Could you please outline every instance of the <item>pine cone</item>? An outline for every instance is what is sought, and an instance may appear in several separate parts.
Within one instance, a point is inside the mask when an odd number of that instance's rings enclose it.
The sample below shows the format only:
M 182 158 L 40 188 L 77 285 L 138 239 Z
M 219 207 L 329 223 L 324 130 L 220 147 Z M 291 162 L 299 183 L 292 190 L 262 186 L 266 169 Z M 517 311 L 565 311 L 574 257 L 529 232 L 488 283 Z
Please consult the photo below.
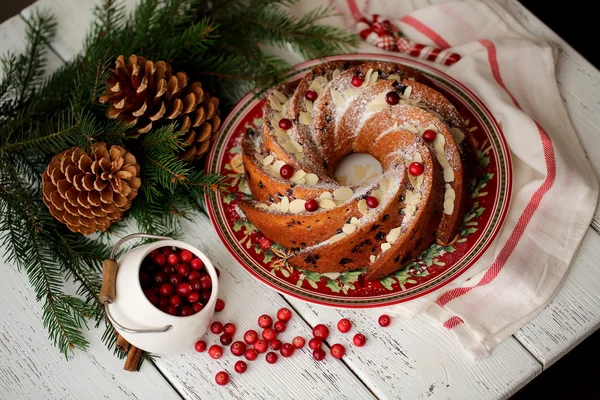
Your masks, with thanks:
M 140 168 L 133 155 L 120 146 L 112 145 L 109 149 L 105 143 L 98 142 L 93 145 L 91 155 L 86 154 L 79 146 L 69 149 L 53 157 L 42 177 L 43 200 L 55 218 L 68 226 L 71 231 L 86 234 L 107 230 L 112 223 L 121 220 L 124 211 L 130 208 L 132 201 L 136 196 L 141 183 L 139 176 Z
M 190 162 L 201 158 L 206 152 L 220 125 L 219 110 L 219 99 L 204 92 L 200 82 L 188 83 L 188 75 L 182 71 L 174 74 L 169 63 L 163 61 L 153 62 L 131 54 L 127 63 L 122 55 L 117 58 L 115 69 L 111 71 L 106 90 L 100 98 L 100 102 L 110 104 L 107 113 L 108 118 L 119 119 L 125 123 L 133 125 L 138 133 L 142 134 L 149 131 L 155 121 L 170 120 L 179 122 L 179 130 L 183 132 L 184 148 L 180 158 Z

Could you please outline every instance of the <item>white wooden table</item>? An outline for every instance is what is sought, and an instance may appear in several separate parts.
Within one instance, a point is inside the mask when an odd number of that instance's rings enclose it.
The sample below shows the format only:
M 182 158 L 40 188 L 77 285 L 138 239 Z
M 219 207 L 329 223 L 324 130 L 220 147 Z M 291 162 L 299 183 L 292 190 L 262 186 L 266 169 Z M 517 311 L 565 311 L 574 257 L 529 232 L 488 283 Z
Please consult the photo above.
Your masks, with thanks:
M 282 306 L 292 306 L 298 314 L 288 331 L 308 336 L 315 323 L 337 321 L 342 315 L 349 318 L 369 337 L 369 345 L 358 351 L 350 346 L 343 362 L 328 357 L 325 362 L 316 362 L 307 354 L 284 359 L 269 368 L 263 359 L 255 361 L 244 375 L 233 374 L 232 382 L 224 388 L 214 384 L 214 373 L 224 368 L 232 372 L 233 357 L 216 361 L 191 349 L 182 355 L 161 357 L 154 363 L 145 363 L 140 374 L 122 371 L 123 362 L 112 356 L 101 343 L 99 330 L 88 333 L 91 344 L 88 352 L 78 352 L 68 363 L 49 342 L 41 321 L 41 307 L 36 301 L 25 276 L 10 266 L 1 263 L 4 275 L 0 285 L 0 399 L 163 398 L 168 399 L 275 398 L 279 399 L 398 398 L 436 398 L 469 399 L 507 398 L 526 384 L 596 330 L 600 323 L 600 264 L 596 261 L 600 252 L 600 220 L 597 212 L 571 272 L 562 290 L 543 312 L 493 351 L 490 357 L 474 362 L 465 355 L 448 331 L 431 325 L 423 319 L 396 321 L 387 329 L 377 328 L 373 322 L 378 316 L 377 310 L 341 311 L 314 306 L 276 293 L 259 283 L 236 264 L 215 235 L 205 234 L 214 231 L 207 217 L 199 214 L 194 222 L 186 224 L 186 240 L 198 246 L 216 261 L 222 272 L 222 296 L 229 305 L 219 317 L 223 321 L 235 321 L 240 329 L 248 329 L 255 324 L 255 317 L 263 312 L 272 312 Z M 600 174 L 600 73 L 569 46 L 515 0 L 498 0 L 533 34 L 558 44 L 561 48 L 558 77 L 561 94 L 594 168 Z M 32 7 L 41 6 L 58 16 L 58 33 L 49 57 L 49 68 L 55 68 L 80 50 L 82 39 L 92 18 L 93 0 L 41 0 Z M 0 25 L 0 52 L 23 49 L 25 44 L 25 22 L 32 12 L 30 8 Z M 419 7 L 435 1 L 412 0 Z

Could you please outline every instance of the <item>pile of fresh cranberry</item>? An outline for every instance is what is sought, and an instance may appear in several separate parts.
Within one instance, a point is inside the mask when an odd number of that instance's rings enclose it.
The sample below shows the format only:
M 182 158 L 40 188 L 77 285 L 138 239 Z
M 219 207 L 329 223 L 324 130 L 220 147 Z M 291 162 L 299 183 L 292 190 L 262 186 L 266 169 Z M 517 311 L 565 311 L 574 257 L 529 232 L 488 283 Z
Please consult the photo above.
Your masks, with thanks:
M 231 322 L 224 324 L 215 320 L 210 326 L 210 332 L 219 336 L 218 340 L 221 344 L 214 344 L 209 347 L 204 339 L 196 342 L 195 347 L 196 352 L 204 352 L 208 348 L 208 353 L 211 358 L 218 359 L 224 355 L 228 345 L 230 353 L 237 357 L 243 357 L 248 361 L 253 361 L 257 359 L 259 354 L 265 353 L 265 359 L 270 364 L 277 363 L 279 355 L 283 357 L 291 357 L 297 349 L 303 348 L 307 342 L 303 336 L 295 336 L 290 343 L 283 343 L 277 335 L 286 331 L 288 322 L 292 317 L 292 312 L 287 308 L 282 308 L 277 311 L 277 321 L 273 321 L 271 316 L 264 314 L 258 317 L 258 325 L 263 331 L 259 334 L 255 329 L 247 330 L 243 335 L 241 340 L 234 341 L 234 336 L 237 330 L 235 324 Z M 323 324 L 318 324 L 313 328 L 312 337 L 307 343 L 315 360 L 320 361 L 326 358 L 326 352 L 323 348 L 323 344 L 329 337 L 329 328 Z M 331 344 L 330 353 L 332 357 L 339 359 L 345 355 L 345 346 L 340 343 Z M 349 319 L 344 318 L 338 322 L 337 329 L 342 333 L 349 333 L 353 326 Z M 226 385 L 230 379 L 228 371 L 219 371 L 215 377 L 215 382 L 220 385 Z M 360 347 L 365 346 L 367 339 L 363 334 L 357 332 L 352 339 L 353 346 Z M 247 371 L 248 366 L 245 360 L 240 360 L 235 363 L 234 368 L 236 372 L 241 374 Z M 378 320 L 382 326 L 389 326 L 390 316 L 384 315 Z
M 142 262 L 139 274 L 139 278 L 144 294 L 152 304 L 165 313 L 176 316 L 189 316 L 201 311 L 210 299 L 212 292 L 212 279 L 204 268 L 204 264 L 201 259 L 195 256 L 189 250 L 172 247 L 164 247 L 153 250 Z M 223 307 L 222 302 L 218 300 L 214 310 Z

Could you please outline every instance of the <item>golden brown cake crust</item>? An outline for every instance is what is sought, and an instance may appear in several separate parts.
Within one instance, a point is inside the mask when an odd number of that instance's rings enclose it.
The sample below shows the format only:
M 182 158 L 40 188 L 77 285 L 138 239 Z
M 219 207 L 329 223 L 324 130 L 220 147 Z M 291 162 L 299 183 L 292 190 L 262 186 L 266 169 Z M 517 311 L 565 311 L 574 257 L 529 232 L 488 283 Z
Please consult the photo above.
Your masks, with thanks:
M 293 266 L 322 273 L 367 268 L 366 279 L 378 279 L 402 267 L 434 242 L 449 243 L 455 238 L 462 223 L 468 199 L 466 174 L 477 166 L 473 140 L 457 108 L 440 93 L 428 85 L 428 79 L 410 68 L 387 62 L 364 63 L 337 61 L 317 66 L 300 80 L 280 86 L 269 95 L 263 114 L 263 130 L 258 133 L 247 132 L 242 142 L 242 154 L 246 179 L 253 198 L 241 200 L 239 206 L 249 220 L 266 236 L 293 253 L 287 260 Z M 375 183 L 360 187 L 342 187 L 332 176 L 339 162 L 350 153 L 369 153 L 381 163 L 384 173 Z M 292 168 L 293 176 L 282 177 L 279 168 L 286 164 Z M 423 172 L 412 176 L 410 167 L 412 163 L 422 164 Z M 435 140 L 427 141 L 423 138 L 425 131 L 435 131 Z M 390 92 L 400 100 L 391 103 L 388 99 Z M 356 86 L 352 81 L 355 76 L 363 80 Z M 313 201 L 309 212 L 306 203 Z

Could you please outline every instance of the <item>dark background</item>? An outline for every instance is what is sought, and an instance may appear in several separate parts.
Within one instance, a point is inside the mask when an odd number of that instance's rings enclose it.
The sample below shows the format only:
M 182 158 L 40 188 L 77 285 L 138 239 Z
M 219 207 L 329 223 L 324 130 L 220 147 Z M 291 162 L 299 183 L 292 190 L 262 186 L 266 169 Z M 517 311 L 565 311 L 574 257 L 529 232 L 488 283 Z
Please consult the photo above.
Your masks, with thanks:
M 597 387 L 600 376 L 600 330 L 591 336 L 548 369 L 513 397 L 518 400 L 529 399 L 577 399 L 600 398 L 600 391 Z M 598 15 L 595 11 L 595 2 L 585 1 L 558 2 L 537 0 L 520 0 L 521 3 L 598 68 L 600 64 L 600 36 L 594 28 L 598 26 Z M 33 0 L 0 0 L 0 22 L 19 12 L 24 7 L 33 2 Z

